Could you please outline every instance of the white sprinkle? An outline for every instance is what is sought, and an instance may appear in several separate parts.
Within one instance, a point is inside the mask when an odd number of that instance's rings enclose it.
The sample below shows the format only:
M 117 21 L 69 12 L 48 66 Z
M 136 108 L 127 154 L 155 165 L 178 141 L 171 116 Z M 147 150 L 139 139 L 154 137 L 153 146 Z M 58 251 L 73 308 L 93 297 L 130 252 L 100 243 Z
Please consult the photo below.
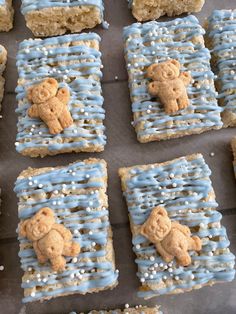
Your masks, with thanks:
M 40 282 L 41 282 L 41 278 L 38 278 L 37 281 Z
M 160 200 L 160 203 L 164 203 L 164 201 L 162 200 Z
M 141 278 L 140 280 L 143 284 L 145 282 L 145 278 Z
M 163 280 L 167 280 L 167 276 L 163 276 Z
M 172 173 L 170 173 L 169 177 L 172 178 L 174 178 L 174 174 Z
M 214 151 L 213 153 L 212 151 L 210 154 L 210 157 L 214 157 L 215 155 Z
M 35 292 L 32 292 L 31 295 L 31 297 L 35 297 Z
M 118 76 L 115 76 L 115 80 L 118 80 Z
M 39 273 L 35 276 L 38 278 L 42 277 L 41 276 L 41 274 Z
M 26 283 L 29 283 L 31 281 L 28 279 L 27 278 Z
M 144 273 L 144 277 L 147 278 L 148 277 L 148 273 Z
M 196 277 L 192 274 L 191 277 L 192 280 Z
M 74 257 L 72 260 L 73 263 L 77 263 L 78 259 L 77 257 Z
M 176 185 L 178 184 L 174 183 L 172 185 L 174 188 L 178 186 Z
M 190 203 L 187 201 L 184 202 L 186 206 L 187 205 Z
M 43 187 L 43 184 L 39 184 L 38 187 L 41 188 Z
M 118 268 L 117 270 L 116 268 L 115 273 L 117 273 L 118 275 L 119 271 Z
M 208 256 L 213 256 L 213 252 L 208 252 Z
M 125 304 L 125 308 L 129 308 L 129 304 Z
M 154 278 L 153 275 L 150 275 L 150 279 L 153 279 Z
M 87 212 L 90 212 L 91 210 L 90 206 L 89 208 L 88 206 L 86 209 Z
M 42 282 L 43 281 L 45 283 L 46 283 L 48 279 L 47 278 L 43 278 Z
M 55 206 L 57 203 L 58 202 L 54 201 L 51 203 Z
M 70 273 L 70 278 L 72 278 L 72 280 L 75 276 L 73 272 L 71 275 Z
M 76 228 L 74 231 L 74 234 L 78 234 L 79 232 Z
M 3 271 L 4 270 L 4 266 L 2 264 L 0 267 L 0 271 Z
M 205 225 L 202 223 L 199 224 L 200 228 L 205 228 Z
M 159 266 L 158 263 L 155 263 L 154 266 L 155 267 L 157 268 Z
M 92 245 L 93 247 L 96 246 L 96 242 L 92 242 Z
M 32 268 L 30 267 L 28 267 L 28 271 L 31 272 L 32 270 Z
M 90 178 L 90 175 L 88 174 L 87 173 L 85 177 L 87 178 Z
M 30 186 L 34 185 L 32 184 L 34 183 L 30 181 L 28 184 Z
M 154 261 L 155 259 L 154 255 L 153 257 L 152 255 L 150 258 L 150 261 Z
M 158 265 L 162 268 L 164 265 L 165 264 L 161 263 Z
M 86 272 L 84 271 L 86 270 L 82 269 L 79 271 L 83 274 Z
M 210 240 L 213 236 L 211 235 L 209 235 Z
M 152 272 L 153 275 L 156 275 L 156 271 L 154 269 Z
M 165 192 L 162 191 L 161 194 L 163 197 L 165 194 Z
M 174 276 L 175 280 L 179 280 L 179 276 L 175 276 L 175 278 Z
M 19 142 L 15 142 L 15 146 L 18 146 L 20 143 Z
M 93 232 L 91 231 L 89 231 L 89 235 L 93 235 Z
M 142 247 L 138 244 L 136 246 L 137 251 L 138 250 Z
M 174 271 L 172 270 L 174 269 L 170 268 L 168 270 L 170 273 Z

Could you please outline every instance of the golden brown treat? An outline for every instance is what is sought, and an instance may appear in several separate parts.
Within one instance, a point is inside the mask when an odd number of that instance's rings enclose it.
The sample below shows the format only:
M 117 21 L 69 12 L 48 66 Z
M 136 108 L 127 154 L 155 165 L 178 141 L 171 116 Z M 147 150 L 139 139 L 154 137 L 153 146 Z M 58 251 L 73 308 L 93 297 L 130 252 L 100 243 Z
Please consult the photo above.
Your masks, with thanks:
M 3 0 L 3 4 L 0 4 L 0 31 L 5 31 L 7 32 L 12 29 L 13 25 L 13 19 L 14 11 L 12 5 L 12 0 Z
M 172 16 L 179 15 L 183 13 L 199 12 L 202 8 L 206 0 L 130 0 L 133 14 L 135 18 L 139 21 L 144 21 L 157 19 L 161 16 L 165 15 Z
M 192 79 L 190 74 L 187 72 L 180 72 L 180 63 L 176 60 L 170 60 L 163 62 L 159 63 L 155 63 L 149 66 L 147 70 L 147 77 L 153 80 L 148 86 L 149 93 L 153 96 L 159 97 L 161 102 L 164 106 L 165 112 L 168 114 L 173 114 L 179 110 L 187 108 L 189 104 L 189 101 L 186 88 L 190 83 Z
M 145 223 L 141 227 L 141 234 L 147 238 L 153 243 L 154 243 L 158 252 L 167 263 L 171 262 L 176 256 L 178 264 L 182 266 L 187 266 L 191 264 L 191 258 L 187 251 L 191 250 L 200 251 L 202 247 L 200 238 L 195 236 L 196 237 L 191 237 L 191 233 L 190 229 L 186 226 L 182 225 L 176 221 L 171 221 L 166 210 L 162 206 L 158 206 L 153 209 L 149 217 Z
M 48 78 L 40 83 L 30 88 L 27 93 L 28 99 L 32 104 L 28 111 L 29 117 L 34 118 L 39 118 L 45 122 L 49 129 L 50 134 L 57 134 L 62 132 L 66 128 L 67 128 L 73 124 L 73 120 L 67 106 L 70 98 L 70 94 L 68 88 L 62 88 L 58 89 L 58 82 L 53 78 Z
M 80 246 L 77 242 L 72 242 L 72 235 L 69 229 L 65 228 L 62 224 L 55 223 L 54 212 L 50 208 L 46 207 L 41 209 L 32 217 L 21 222 L 19 226 L 19 235 L 28 239 L 33 242 L 33 247 L 39 262 L 43 264 L 50 260 L 52 267 L 53 271 L 61 271 L 65 270 L 66 261 L 63 256 L 73 257 L 78 255 L 80 251 Z

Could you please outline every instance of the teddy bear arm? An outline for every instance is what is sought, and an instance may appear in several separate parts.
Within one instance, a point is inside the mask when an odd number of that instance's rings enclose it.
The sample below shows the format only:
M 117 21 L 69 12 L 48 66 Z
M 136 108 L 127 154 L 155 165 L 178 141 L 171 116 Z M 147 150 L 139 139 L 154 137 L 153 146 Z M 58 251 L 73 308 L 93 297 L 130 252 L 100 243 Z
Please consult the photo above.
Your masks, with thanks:
M 201 239 L 199 237 L 195 236 L 194 236 L 188 239 L 188 248 L 189 250 L 200 251 L 202 247 Z
M 188 86 L 191 82 L 192 78 L 190 74 L 191 73 L 185 72 L 183 72 L 181 73 L 179 78 L 181 79 L 185 86 Z
M 28 113 L 29 117 L 32 118 L 39 118 L 39 116 L 38 105 L 34 104 L 29 108 Z
M 191 263 L 191 258 L 187 251 L 185 252 L 184 250 L 182 253 L 177 256 L 176 256 L 178 264 L 181 266 L 189 266 Z
M 157 242 L 156 244 L 155 242 L 156 249 L 161 256 L 164 260 L 164 261 L 168 263 L 169 262 L 173 260 L 174 258 L 174 256 L 168 253 L 162 245 L 161 242 Z
M 149 83 L 148 88 L 148 92 L 153 96 L 159 96 L 159 94 L 161 89 L 160 87 L 160 83 L 156 81 L 152 81 L 154 82 Z
M 80 251 L 80 245 L 78 243 L 74 242 L 67 242 L 64 244 L 63 253 L 61 253 L 65 256 L 67 256 L 74 257 L 79 255 Z
M 59 255 L 59 256 L 52 258 L 50 260 L 52 267 L 53 271 L 63 271 L 65 270 L 66 262 L 65 258 L 63 256 Z
M 60 232 L 60 234 L 64 240 L 65 241 L 71 241 L 72 237 L 72 235 L 69 229 L 65 228 L 62 224 L 54 224 L 52 227 L 52 229 L 57 231 L 59 234 Z
M 38 261 L 43 264 L 44 263 L 49 259 L 44 255 L 43 255 L 38 246 L 38 244 L 36 240 L 34 243 L 33 241 L 33 247 L 37 257 Z
M 57 93 L 56 97 L 65 105 L 67 105 L 69 101 L 70 97 L 70 93 L 68 89 L 69 88 L 60 88 Z

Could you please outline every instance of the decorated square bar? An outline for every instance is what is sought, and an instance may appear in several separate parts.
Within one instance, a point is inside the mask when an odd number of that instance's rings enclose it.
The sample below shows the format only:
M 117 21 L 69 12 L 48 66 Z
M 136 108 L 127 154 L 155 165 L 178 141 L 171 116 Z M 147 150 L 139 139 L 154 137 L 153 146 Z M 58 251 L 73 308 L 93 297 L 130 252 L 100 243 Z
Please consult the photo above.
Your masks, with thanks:
M 5 80 L 3 76 L 3 73 L 5 69 L 7 60 L 7 52 L 5 48 L 1 45 L 0 46 L 0 108 L 1 110 L 1 105 L 3 98 L 4 92 Z
M 188 0 L 184 1 L 176 0 L 168 1 L 170 0 L 128 0 L 129 5 L 135 18 L 139 21 L 155 20 L 164 15 L 172 16 L 179 15 L 184 13 L 188 13 L 199 12 L 204 4 L 206 0 Z
M 152 164 L 119 169 L 119 173 L 122 183 L 122 187 L 128 208 L 133 239 L 133 249 L 137 257 L 138 275 L 141 285 L 137 296 L 147 299 L 158 295 L 182 293 L 220 282 L 233 281 L 235 274 L 234 266 L 235 258 L 229 249 L 229 241 L 225 229 L 221 224 L 222 215 L 217 210 L 217 205 L 210 178 L 211 172 L 200 153 L 157 164 Z
M 68 1 L 60 0 L 48 0 L 44 1 L 38 0 L 22 0 L 21 11 L 25 18 L 27 26 L 33 33 L 36 36 L 45 37 L 64 34 L 67 32 L 77 33 L 84 29 L 96 27 L 95 26 L 103 22 L 103 13 L 104 9 L 103 0 L 66 0 Z
M 15 185 L 15 191 L 19 199 L 18 208 L 18 214 L 20 221 L 18 228 L 20 247 L 19 257 L 24 274 L 22 280 L 22 288 L 24 288 L 24 303 L 39 300 L 43 300 L 71 294 L 85 294 L 113 288 L 117 285 L 118 271 L 115 266 L 112 238 L 112 232 L 109 220 L 108 201 L 106 192 L 107 186 L 107 178 L 106 161 L 98 159 L 89 159 L 84 161 L 79 161 L 64 167 L 33 169 L 29 168 L 20 174 Z
M 206 38 L 208 47 L 212 50 L 212 62 L 216 75 L 217 73 L 216 85 L 219 92 L 219 100 L 223 110 L 222 115 L 222 119 L 225 127 L 236 127 L 236 40 L 235 36 L 236 28 L 236 10 L 214 10 L 212 14 L 208 19 L 207 26 L 207 36 Z
M 231 142 L 231 145 L 233 153 L 234 160 L 233 163 L 235 175 L 236 177 L 236 137 L 234 137 Z
M 105 114 L 100 80 L 102 76 L 101 54 L 99 50 L 100 37 L 94 33 L 76 35 L 67 35 L 46 39 L 25 40 L 20 45 L 17 57 L 17 66 L 19 75 L 18 84 L 16 89 L 17 95 L 18 107 L 16 111 L 18 115 L 18 131 L 16 143 L 16 150 L 22 154 L 33 157 L 75 152 L 103 152 L 106 141 L 103 122 Z
M 213 129 L 220 129 L 222 125 L 220 114 L 221 110 L 217 103 L 214 82 L 214 76 L 210 66 L 210 52 L 204 45 L 204 31 L 195 16 L 189 16 L 181 19 L 177 19 L 166 22 L 150 22 L 142 24 L 137 23 L 124 28 L 125 51 L 128 73 L 133 116 L 133 125 L 136 131 L 138 140 L 142 143 L 180 137 L 193 134 L 198 134 Z
M 12 0 L 0 0 L 0 31 L 5 31 L 7 32 L 11 30 L 13 26 L 13 19 L 14 11 L 12 5 Z

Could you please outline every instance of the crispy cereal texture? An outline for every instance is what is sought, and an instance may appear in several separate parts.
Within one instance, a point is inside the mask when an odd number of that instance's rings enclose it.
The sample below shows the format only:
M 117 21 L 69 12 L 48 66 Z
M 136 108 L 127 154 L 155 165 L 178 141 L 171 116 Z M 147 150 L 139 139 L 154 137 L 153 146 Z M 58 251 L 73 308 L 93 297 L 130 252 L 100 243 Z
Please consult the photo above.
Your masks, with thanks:
M 65 228 L 62 224 L 57 224 L 55 221 L 54 212 L 50 208 L 46 207 L 41 209 L 32 217 L 21 222 L 19 226 L 19 236 L 25 237 L 33 243 L 33 247 L 37 257 L 38 261 L 43 264 L 49 260 L 50 260 L 52 267 L 53 271 L 60 271 L 60 272 L 65 270 L 66 260 L 64 257 L 65 256 L 73 257 L 78 255 L 80 251 L 80 245 L 77 243 L 72 241 L 72 235 L 69 229 Z
M 12 5 L 12 0 L 3 0 L 3 4 L 0 4 L 0 31 L 5 31 L 7 32 L 11 30 L 13 26 L 13 19 L 14 11 Z
M 150 240 L 155 246 L 158 252 L 167 263 L 171 262 L 176 256 L 178 264 L 182 266 L 187 266 L 191 264 L 191 258 L 187 251 L 191 250 L 200 251 L 202 247 L 200 237 L 191 237 L 191 233 L 190 229 L 186 226 L 182 225 L 176 221 L 171 221 L 165 208 L 161 206 L 158 206 L 153 209 L 148 219 L 141 228 L 141 234 Z
M 189 101 L 186 88 L 190 83 L 192 79 L 190 74 L 188 72 L 184 72 L 180 73 L 180 63 L 176 60 L 172 59 L 164 62 L 159 63 L 155 63 L 149 66 L 147 70 L 147 77 L 153 81 L 148 85 L 148 92 L 153 96 L 159 97 L 161 102 L 164 106 L 165 112 L 168 114 L 172 114 L 179 110 L 187 108 L 189 104 Z
M 130 307 L 126 309 L 122 310 L 123 309 L 108 310 L 104 310 L 100 311 L 94 310 L 91 311 L 87 314 L 163 314 L 162 310 L 161 312 L 159 306 L 156 306 L 151 308 L 144 306 L 139 305 L 132 308 Z
M 73 120 L 67 106 L 70 98 L 70 91 L 66 88 L 62 88 L 58 89 L 58 82 L 53 78 L 48 78 L 40 83 L 28 89 L 28 99 L 32 104 L 28 111 L 29 118 L 39 118 L 45 122 L 49 129 L 50 134 L 57 134 L 62 132 L 66 128 L 67 128 L 73 124 Z
M 102 22 L 102 8 L 94 5 L 89 5 L 65 6 L 59 6 L 55 3 L 54 7 L 47 8 L 47 7 L 36 10 L 31 11 L 25 11 L 22 4 L 22 11 L 25 16 L 27 27 L 32 31 L 35 36 L 41 37 L 45 37 L 65 34 L 66 32 L 77 33 L 81 32 L 84 29 L 89 29 L 94 27 Z M 25 1 L 27 0 L 23 0 L 23 5 Z M 39 0 L 35 2 L 40 2 Z
M 164 15 L 173 16 L 179 15 L 183 13 L 199 12 L 204 4 L 206 0 L 187 0 L 183 1 L 177 0 L 130 0 L 132 7 L 132 12 L 135 18 L 139 21 L 144 21 L 158 19 L 159 17 Z

